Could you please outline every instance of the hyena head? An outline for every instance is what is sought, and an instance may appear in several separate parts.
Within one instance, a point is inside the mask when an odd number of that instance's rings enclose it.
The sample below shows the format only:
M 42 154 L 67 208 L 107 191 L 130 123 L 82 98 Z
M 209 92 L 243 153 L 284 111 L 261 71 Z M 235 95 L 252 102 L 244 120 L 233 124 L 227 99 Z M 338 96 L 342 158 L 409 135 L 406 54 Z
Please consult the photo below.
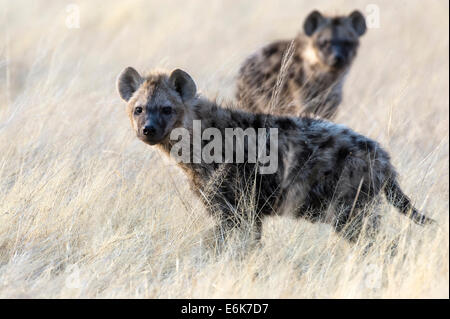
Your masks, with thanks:
M 354 11 L 348 16 L 326 17 L 316 10 L 309 14 L 304 23 L 304 33 L 309 37 L 311 46 L 316 58 L 324 65 L 332 69 L 344 69 L 350 65 L 356 55 L 357 49 L 359 45 L 359 37 L 363 35 L 366 31 L 366 25 L 364 17 L 359 11 Z
M 172 72 L 169 76 L 163 73 L 157 73 L 151 74 L 142 78 L 134 68 L 128 67 L 117 77 L 117 89 L 122 99 L 127 102 L 127 111 L 134 129 L 138 138 L 144 142 L 151 145 L 163 143 L 168 139 L 172 129 L 182 126 L 187 103 L 195 98 L 196 94 L 196 87 L 194 82 L 190 76 L 184 71 L 177 69 Z

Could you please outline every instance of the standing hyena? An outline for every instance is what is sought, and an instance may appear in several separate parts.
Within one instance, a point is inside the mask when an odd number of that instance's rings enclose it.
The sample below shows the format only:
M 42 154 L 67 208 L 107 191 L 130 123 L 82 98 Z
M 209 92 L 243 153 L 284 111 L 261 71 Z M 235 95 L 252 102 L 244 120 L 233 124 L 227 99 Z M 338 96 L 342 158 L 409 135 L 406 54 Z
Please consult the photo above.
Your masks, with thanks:
M 342 87 L 347 73 L 356 55 L 359 44 L 359 37 L 365 33 L 366 29 L 365 19 L 359 11 L 355 11 L 347 17 L 343 16 L 327 17 L 323 16 L 317 10 L 309 14 L 304 23 L 304 33 L 299 33 L 293 41 L 293 50 L 291 58 L 287 62 L 287 68 L 284 73 L 277 103 L 272 108 L 271 101 L 280 72 L 284 55 L 290 46 L 291 41 L 279 41 L 268 45 L 248 58 L 241 67 L 238 77 L 236 98 L 241 102 L 241 106 L 247 110 L 282 115 L 298 115 L 311 114 L 330 119 L 336 114 L 337 108 L 342 99 Z
M 317 119 L 254 114 L 235 109 L 225 108 L 197 94 L 195 82 L 185 71 L 176 70 L 171 73 L 152 73 L 142 78 L 135 69 L 128 67 L 119 75 L 117 85 L 120 96 L 127 102 L 127 111 L 137 137 L 147 144 L 156 146 L 165 154 L 180 160 L 180 150 L 187 152 L 179 165 L 188 176 L 190 184 L 210 212 L 220 220 L 219 229 L 223 234 L 232 227 L 241 226 L 244 221 L 252 220 L 259 240 L 261 234 L 262 220 L 265 216 L 277 214 L 290 214 L 315 222 L 330 222 L 336 231 L 351 241 L 356 241 L 363 227 L 363 222 L 366 218 L 372 234 L 377 230 L 378 217 L 369 214 L 366 208 L 383 189 L 388 201 L 420 225 L 432 221 L 418 212 L 398 185 L 395 171 L 390 162 L 388 154 L 375 142 L 350 130 L 344 126 Z M 262 148 L 264 153 L 276 154 L 271 158 L 277 165 L 271 172 L 264 171 L 250 155 L 251 143 L 258 143 L 257 148 Z M 224 161 L 222 155 L 227 153 L 227 133 L 234 127 L 246 133 L 245 138 L 235 140 L 236 147 L 232 149 L 231 160 Z M 219 149 L 207 148 L 213 137 L 219 139 Z M 214 151 L 214 161 L 205 158 L 205 149 Z M 186 147 L 179 148 L 180 136 L 187 139 Z M 258 141 L 251 134 L 252 130 L 258 130 Z M 202 136 L 201 141 L 195 141 L 195 134 Z M 196 122 L 201 120 L 201 126 L 194 127 Z M 195 151 L 196 147 L 201 149 L 201 155 Z M 271 133 L 267 134 L 264 129 L 269 129 Z M 239 161 L 238 157 L 243 155 L 243 159 Z

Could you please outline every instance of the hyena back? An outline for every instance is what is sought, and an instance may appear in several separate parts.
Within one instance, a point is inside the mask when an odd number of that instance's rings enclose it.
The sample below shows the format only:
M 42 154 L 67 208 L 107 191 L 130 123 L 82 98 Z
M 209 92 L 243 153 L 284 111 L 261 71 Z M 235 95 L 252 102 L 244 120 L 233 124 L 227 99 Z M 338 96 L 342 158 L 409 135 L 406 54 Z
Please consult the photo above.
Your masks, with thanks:
M 317 11 L 312 11 L 305 20 L 303 30 L 292 40 L 274 42 L 266 46 L 249 57 L 242 65 L 237 80 L 237 98 L 241 103 L 241 107 L 253 112 L 261 112 L 282 115 L 312 115 L 330 119 L 333 118 L 342 99 L 342 89 L 345 78 L 356 55 L 359 44 L 359 37 L 365 33 L 366 27 L 364 17 L 359 11 L 355 11 L 348 16 L 340 16 L 328 17 L 324 16 Z M 291 58 L 286 61 L 287 69 L 281 82 L 279 99 L 272 108 L 271 103 L 279 76 L 284 54 L 286 54 L 291 43 L 294 51 Z
M 388 201 L 420 225 L 432 221 L 415 210 L 409 199 L 401 190 L 397 182 L 396 173 L 390 162 L 389 156 L 377 142 L 356 133 L 344 126 L 317 119 L 248 113 L 234 108 L 224 107 L 197 94 L 195 82 L 185 71 L 176 70 L 171 73 L 152 73 L 143 78 L 133 68 L 126 68 L 118 78 L 117 85 L 120 95 L 127 103 L 127 111 L 137 137 L 145 143 L 156 146 L 165 154 L 173 156 L 172 149 L 179 142 L 170 138 L 171 132 L 178 128 L 185 128 L 193 139 L 193 120 L 201 120 L 202 133 L 208 128 L 217 128 L 224 138 L 227 128 L 274 128 L 278 129 L 277 170 L 272 174 L 260 174 L 256 164 L 250 162 L 246 151 L 243 163 L 207 162 L 203 160 L 197 163 L 191 157 L 189 161 L 179 163 L 179 167 L 188 175 L 190 184 L 209 212 L 220 219 L 218 229 L 226 231 L 251 219 L 255 221 L 254 225 L 258 238 L 260 238 L 263 217 L 276 214 L 289 214 L 315 222 L 329 222 L 339 234 L 354 242 L 362 231 L 365 218 L 369 218 L 370 233 L 376 233 L 379 217 L 368 215 L 366 207 L 372 203 L 383 189 Z M 269 150 L 273 141 L 266 140 Z M 252 204 L 242 209 L 243 202 Z M 193 146 L 191 142 L 189 152 L 193 155 Z M 207 143 L 202 139 L 202 148 Z M 250 140 L 244 147 L 249 147 Z

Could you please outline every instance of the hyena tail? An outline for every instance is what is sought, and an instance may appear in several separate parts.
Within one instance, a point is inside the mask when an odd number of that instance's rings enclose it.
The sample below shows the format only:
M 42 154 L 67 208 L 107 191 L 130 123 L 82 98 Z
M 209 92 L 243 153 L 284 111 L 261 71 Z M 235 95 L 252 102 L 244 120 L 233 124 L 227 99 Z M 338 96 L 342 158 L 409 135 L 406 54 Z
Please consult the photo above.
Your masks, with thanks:
M 420 225 L 431 224 L 435 222 L 434 220 L 418 212 L 418 211 L 413 205 L 410 200 L 403 192 L 395 179 L 390 179 L 385 186 L 384 190 L 387 200 L 403 214 L 406 215 L 416 223 Z

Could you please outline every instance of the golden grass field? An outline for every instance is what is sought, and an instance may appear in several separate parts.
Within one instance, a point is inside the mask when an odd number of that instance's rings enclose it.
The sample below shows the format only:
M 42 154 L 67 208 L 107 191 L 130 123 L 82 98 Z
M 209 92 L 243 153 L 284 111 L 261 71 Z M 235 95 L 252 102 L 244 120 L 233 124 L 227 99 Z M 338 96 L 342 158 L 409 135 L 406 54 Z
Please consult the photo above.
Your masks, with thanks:
M 270 1 L 76 1 L 79 11 L 79 28 L 70 28 L 74 12 L 68 1 L 16 1 L 0 0 L 0 298 L 376 298 L 449 298 L 449 3 L 443 0 L 425 1 L 313 1 Z M 416 206 L 438 221 L 437 225 L 418 227 L 385 203 L 380 207 L 384 217 L 381 238 L 366 257 L 361 254 L 363 245 L 352 246 L 333 233 L 330 226 L 280 218 L 267 219 L 264 225 L 263 247 L 244 254 L 239 240 L 231 241 L 224 254 L 212 258 L 202 239 L 214 223 L 188 189 L 185 177 L 174 164 L 136 138 L 115 87 L 115 78 L 125 66 L 132 66 L 142 72 L 156 68 L 183 68 L 191 74 L 205 95 L 233 99 L 235 76 L 240 64 L 247 55 L 272 40 L 293 37 L 301 27 L 305 17 L 314 7 L 326 13 L 349 14 L 354 8 L 365 12 L 368 3 L 375 3 L 379 7 L 380 27 L 370 29 L 361 39 L 361 48 L 345 85 L 345 96 L 336 121 L 379 141 L 390 153 L 399 173 L 401 186 L 414 200 Z M 386 244 L 399 233 L 399 253 L 387 259 Z

